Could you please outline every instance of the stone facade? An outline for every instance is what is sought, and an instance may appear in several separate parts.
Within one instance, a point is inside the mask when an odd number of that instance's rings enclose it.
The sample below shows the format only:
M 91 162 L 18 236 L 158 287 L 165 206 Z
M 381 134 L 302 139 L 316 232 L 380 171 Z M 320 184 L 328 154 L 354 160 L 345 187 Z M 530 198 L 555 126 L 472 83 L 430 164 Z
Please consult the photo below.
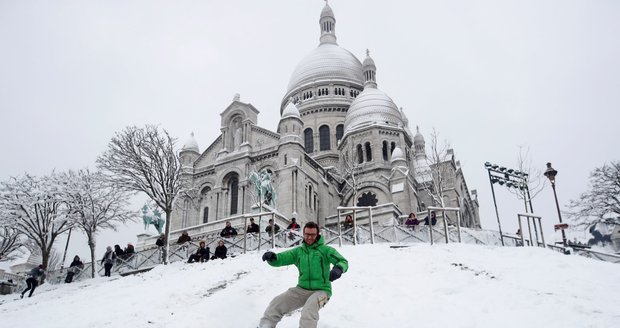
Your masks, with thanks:
M 315 221 L 322 225 L 331 223 L 336 219 L 338 206 L 378 206 L 386 219 L 421 211 L 432 202 L 421 189 L 423 182 L 416 174 L 424 150 L 423 139 L 419 133 L 414 137 L 409 128 L 409 121 L 405 115 L 384 92 L 378 89 L 375 64 L 368 52 L 363 63 L 347 50 L 338 46 L 335 31 L 336 21 L 332 9 L 326 4 L 320 16 L 321 33 L 319 46 L 301 61 L 293 73 L 280 107 L 281 118 L 276 132 L 259 127 L 257 121 L 259 111 L 250 104 L 242 102 L 238 95 L 221 114 L 221 135 L 202 153 L 192 135 L 180 152 L 183 184 L 194 193 L 179 198 L 178 205 L 173 213 L 172 230 L 183 229 L 255 211 L 261 200 L 284 218 L 296 217 L 299 223 Z M 480 227 L 477 200 L 471 197 L 460 166 L 453 156 L 443 164 L 450 169 L 451 178 L 446 188 L 447 206 L 461 207 L 463 215 L 463 226 Z M 263 193 L 270 199 L 261 199 L 258 195 L 255 182 L 251 179 L 252 173 L 262 173 L 269 176 L 274 193 Z M 414 139 L 418 141 L 418 148 L 414 148 Z

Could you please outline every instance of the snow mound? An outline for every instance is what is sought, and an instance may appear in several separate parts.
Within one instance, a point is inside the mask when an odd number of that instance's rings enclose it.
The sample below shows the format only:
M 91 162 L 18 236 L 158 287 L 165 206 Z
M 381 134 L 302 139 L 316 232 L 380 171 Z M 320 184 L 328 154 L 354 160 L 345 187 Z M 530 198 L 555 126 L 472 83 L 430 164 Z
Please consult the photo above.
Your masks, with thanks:
M 439 245 L 415 244 L 400 248 L 390 248 L 388 244 L 341 247 L 339 251 L 349 260 L 350 268 L 333 286 L 334 296 L 321 312 L 319 327 L 507 327 L 615 327 L 620 321 L 620 309 L 616 299 L 620 294 L 619 265 L 573 256 L 566 256 L 546 249 L 499 247 L 459 244 Z M 275 296 L 296 283 L 297 271 L 295 267 L 272 268 L 260 260 L 260 253 L 253 252 L 230 259 L 195 264 L 175 263 L 168 266 L 158 266 L 146 273 L 127 277 L 98 278 L 71 284 L 55 285 L 45 284 L 37 289 L 32 298 L 19 299 L 17 294 L 1 296 L 0 315 L 3 327 L 133 327 L 215 327 L 224 328 L 255 327 L 269 301 Z M 283 318 L 279 328 L 298 327 L 299 311 Z

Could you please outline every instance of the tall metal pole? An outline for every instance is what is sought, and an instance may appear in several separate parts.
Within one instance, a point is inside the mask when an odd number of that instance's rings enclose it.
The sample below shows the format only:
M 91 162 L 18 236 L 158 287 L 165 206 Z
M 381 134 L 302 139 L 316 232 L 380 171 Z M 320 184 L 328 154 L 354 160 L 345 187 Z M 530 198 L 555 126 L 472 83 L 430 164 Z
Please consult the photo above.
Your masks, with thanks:
M 490 172 L 490 170 L 488 170 L 489 180 L 491 185 L 493 200 L 496 214 L 498 225 L 499 230 L 500 234 L 500 238 L 502 246 L 505 246 L 503 238 L 503 234 L 497 206 L 496 201 L 493 184 Z
M 526 192 L 530 209 L 530 213 L 534 213 L 532 205 L 532 201 L 529 188 L 527 184 L 527 180 L 524 179 Z M 536 237 L 536 242 L 538 242 L 538 231 L 537 233 L 538 228 L 537 228 L 536 224 L 534 224 L 534 228 Z M 541 229 L 541 238 L 542 236 L 542 227 Z M 544 238 L 542 239 L 544 240 Z M 542 242 L 544 243 L 544 241 Z
M 556 206 L 557 211 L 559 219 L 559 221 L 562 225 L 562 219 L 558 201 L 557 196 L 555 185 L 555 184 L 552 180 L 552 187 L 554 195 Z M 567 241 L 564 229 L 561 230 L 562 235 L 563 243 L 564 248 L 566 249 L 567 245 Z
M 66 258 L 68 247 L 71 235 L 72 228 L 69 229 L 69 230 L 67 239 L 61 264 L 61 269 L 63 269 Z

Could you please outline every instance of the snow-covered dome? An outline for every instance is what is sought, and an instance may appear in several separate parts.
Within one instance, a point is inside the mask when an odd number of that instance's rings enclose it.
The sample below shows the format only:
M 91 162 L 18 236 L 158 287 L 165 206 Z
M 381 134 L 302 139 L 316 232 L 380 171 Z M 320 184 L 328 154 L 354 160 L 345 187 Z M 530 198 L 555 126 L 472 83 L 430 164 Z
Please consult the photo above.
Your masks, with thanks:
M 392 152 L 392 156 L 391 161 L 404 160 L 405 158 L 403 152 L 400 147 L 396 146 Z
M 396 126 L 402 126 L 403 124 L 399 110 L 393 100 L 382 91 L 375 88 L 365 88 L 352 103 L 345 118 L 344 127 L 345 133 L 353 129 L 358 126 L 364 125 L 370 123 L 377 123 Z
M 297 66 L 293 72 L 289 81 L 287 95 L 292 91 L 297 90 L 310 83 L 322 81 L 347 82 L 362 86 L 364 79 L 362 73 L 362 64 L 352 53 L 336 44 L 325 43 L 320 45 L 308 54 Z
M 335 30 L 336 21 L 335 16 L 331 8 L 326 4 L 323 9 L 319 21 L 319 25 L 321 30 L 319 46 L 313 50 L 299 62 L 292 74 L 288 85 L 285 100 L 312 84 L 324 82 L 331 84 L 351 84 L 360 89 L 363 85 L 364 79 L 362 73 L 362 64 L 352 53 L 338 45 Z
M 420 133 L 419 128 L 420 127 L 416 126 L 416 133 L 414 137 L 414 145 L 419 144 L 424 145 L 425 141 L 423 135 Z
M 199 153 L 199 149 L 198 144 L 195 138 L 194 139 L 194 135 L 193 131 L 190 135 L 190 138 L 186 141 L 181 150 L 182 151 L 193 151 L 197 153 Z
M 300 118 L 300 113 L 296 106 L 292 102 L 289 102 L 282 113 L 282 119 L 289 117 L 295 117 Z

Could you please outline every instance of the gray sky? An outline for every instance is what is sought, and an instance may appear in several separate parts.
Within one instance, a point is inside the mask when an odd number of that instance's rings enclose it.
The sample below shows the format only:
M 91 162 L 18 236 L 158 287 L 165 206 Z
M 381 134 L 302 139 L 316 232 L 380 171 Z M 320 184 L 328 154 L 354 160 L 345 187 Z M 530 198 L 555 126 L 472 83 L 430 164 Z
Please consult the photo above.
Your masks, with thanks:
M 115 132 L 129 125 L 160 124 L 183 144 L 193 130 L 202 151 L 219 135 L 220 112 L 230 103 L 235 93 L 261 111 L 258 124 L 275 131 L 279 117 L 279 105 L 296 64 L 319 43 L 319 16 L 324 3 L 318 0 L 226 1 L 0 1 L 0 113 L 3 124 L 0 145 L 4 158 L 0 163 L 0 180 L 23 173 L 45 174 L 54 169 L 93 167 L 96 159 Z M 455 148 L 470 189 L 478 189 L 483 227 L 497 229 L 488 179 L 483 163 L 487 161 L 515 167 L 519 146 L 529 147 L 534 166 L 544 169 L 547 160 L 558 170 L 557 187 L 560 204 L 565 204 L 587 188 L 588 174 L 596 166 L 620 158 L 617 146 L 620 96 L 620 1 L 535 0 L 485 1 L 354 1 L 334 0 L 330 2 L 336 16 L 338 43 L 362 60 L 368 47 L 376 64 L 378 86 L 406 111 L 412 130 L 418 125 L 426 137 L 433 127 Z M 505 190 L 496 190 L 505 231 L 516 230 L 516 211 L 522 211 L 518 200 Z M 543 216 L 547 229 L 558 220 L 550 187 L 533 200 L 535 212 Z M 114 236 L 107 233 L 99 243 L 98 254 L 106 244 L 126 244 L 140 228 L 135 225 Z

